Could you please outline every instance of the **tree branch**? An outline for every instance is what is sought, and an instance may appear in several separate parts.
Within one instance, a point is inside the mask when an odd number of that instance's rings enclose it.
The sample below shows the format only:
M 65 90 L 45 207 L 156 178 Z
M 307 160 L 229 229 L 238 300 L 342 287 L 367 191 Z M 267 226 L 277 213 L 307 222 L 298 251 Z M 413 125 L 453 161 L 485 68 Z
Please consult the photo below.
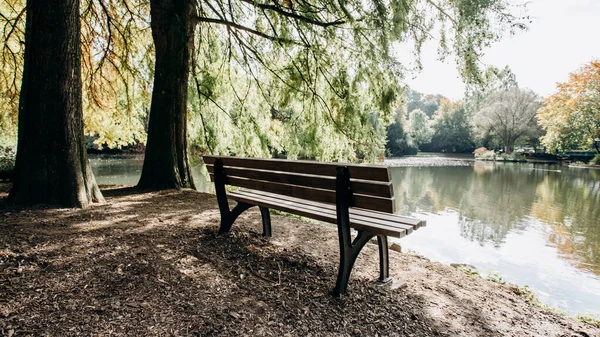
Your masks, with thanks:
M 286 11 L 279 6 L 275 5 L 262 4 L 252 0 L 240 0 L 243 2 L 251 5 L 258 8 L 273 11 L 279 14 L 290 18 L 308 23 L 314 25 L 326 28 L 332 26 L 338 26 L 346 23 L 346 21 L 341 20 L 337 20 L 329 22 L 320 21 L 309 18 L 295 13 Z
M 210 18 L 197 16 L 193 18 L 196 22 L 205 22 L 210 23 L 221 24 L 238 30 L 247 32 L 275 42 L 291 44 L 302 46 L 300 42 L 290 39 L 272 36 L 254 29 L 238 24 L 234 22 L 220 19 Z

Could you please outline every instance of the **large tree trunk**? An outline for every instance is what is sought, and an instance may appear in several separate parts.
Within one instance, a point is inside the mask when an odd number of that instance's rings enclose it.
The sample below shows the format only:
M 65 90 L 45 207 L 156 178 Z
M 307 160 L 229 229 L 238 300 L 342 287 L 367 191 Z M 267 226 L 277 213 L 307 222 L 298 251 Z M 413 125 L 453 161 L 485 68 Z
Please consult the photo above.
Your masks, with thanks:
M 80 33 L 79 0 L 48 1 L 30 0 L 27 4 L 24 70 L 20 99 L 19 112 L 18 142 L 14 182 L 9 198 L 18 204 L 56 204 L 68 207 L 87 207 L 90 203 L 103 201 L 102 195 L 96 183 L 87 158 L 83 131 Z
M 511 154 L 514 150 L 514 143 L 515 143 L 514 139 L 510 138 L 505 142 L 505 153 L 507 154 Z
M 162 189 L 190 187 L 194 188 L 187 152 L 187 106 L 189 66 L 194 33 L 193 14 L 195 9 L 193 0 L 151 0 L 151 25 L 156 54 L 155 75 L 148 129 L 148 140 L 142 172 L 138 187 L 148 189 Z

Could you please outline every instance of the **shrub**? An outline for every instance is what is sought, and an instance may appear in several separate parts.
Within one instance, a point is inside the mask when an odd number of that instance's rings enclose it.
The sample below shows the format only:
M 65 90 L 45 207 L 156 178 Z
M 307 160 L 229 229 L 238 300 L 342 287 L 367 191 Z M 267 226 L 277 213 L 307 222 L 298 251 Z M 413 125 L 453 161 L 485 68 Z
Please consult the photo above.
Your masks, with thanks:
M 6 148 L 0 147 L 0 177 L 5 176 L 11 175 L 14 169 L 15 161 L 15 153 L 14 149 L 10 148 Z
M 510 154 L 503 154 L 505 153 L 499 154 L 497 155 L 496 159 L 502 161 L 526 161 L 525 157 L 524 155 L 519 153 L 514 152 Z
M 478 159 L 490 160 L 494 160 L 496 156 L 495 152 L 492 150 L 487 150 L 483 151 L 479 151 L 475 153 L 475 158 Z
M 475 149 L 473 153 L 473 154 L 477 155 L 476 156 L 484 153 L 488 151 L 487 148 L 483 147 L 478 147 L 480 148 Z
M 590 162 L 590 164 L 595 165 L 600 165 L 600 154 L 597 154 Z

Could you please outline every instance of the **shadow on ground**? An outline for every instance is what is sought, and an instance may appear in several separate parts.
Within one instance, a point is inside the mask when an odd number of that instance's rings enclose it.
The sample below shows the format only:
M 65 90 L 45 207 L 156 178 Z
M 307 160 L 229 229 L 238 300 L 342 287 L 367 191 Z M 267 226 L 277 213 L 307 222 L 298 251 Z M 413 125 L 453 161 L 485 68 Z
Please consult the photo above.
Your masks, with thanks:
M 533 335 L 547 333 L 551 335 L 593 335 L 594 330 L 533 307 L 499 285 L 469 277 L 451 268 L 412 256 L 392 254 L 392 275 L 406 280 L 407 288 L 394 290 L 374 284 L 378 265 L 376 245 L 367 245 L 351 278 L 349 297 L 337 298 L 330 295 L 337 271 L 337 235 L 335 227 L 273 215 L 274 238 L 268 240 L 259 235 L 260 215 L 255 211 L 247 212 L 237 221 L 231 233 L 217 234 L 219 216 L 214 196 L 191 191 L 139 192 L 133 189 L 104 190 L 107 203 L 84 210 L 68 209 L 17 209 L 0 200 L 0 335 L 102 335 L 209 336 L 213 335 L 292 336 L 356 335 L 469 336 Z

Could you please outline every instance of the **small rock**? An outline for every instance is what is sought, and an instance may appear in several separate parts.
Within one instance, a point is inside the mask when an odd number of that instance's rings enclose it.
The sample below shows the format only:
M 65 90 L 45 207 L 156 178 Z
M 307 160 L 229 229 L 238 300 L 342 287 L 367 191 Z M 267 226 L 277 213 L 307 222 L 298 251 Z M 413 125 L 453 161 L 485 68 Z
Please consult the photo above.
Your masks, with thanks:
M 401 280 L 395 280 L 395 279 L 391 282 L 390 287 L 390 289 L 393 290 L 398 290 L 403 289 L 408 287 L 407 283 Z
M 401 253 L 402 253 L 402 249 L 400 245 L 401 244 L 396 243 L 392 243 L 389 248 L 390 250 L 395 251 Z

